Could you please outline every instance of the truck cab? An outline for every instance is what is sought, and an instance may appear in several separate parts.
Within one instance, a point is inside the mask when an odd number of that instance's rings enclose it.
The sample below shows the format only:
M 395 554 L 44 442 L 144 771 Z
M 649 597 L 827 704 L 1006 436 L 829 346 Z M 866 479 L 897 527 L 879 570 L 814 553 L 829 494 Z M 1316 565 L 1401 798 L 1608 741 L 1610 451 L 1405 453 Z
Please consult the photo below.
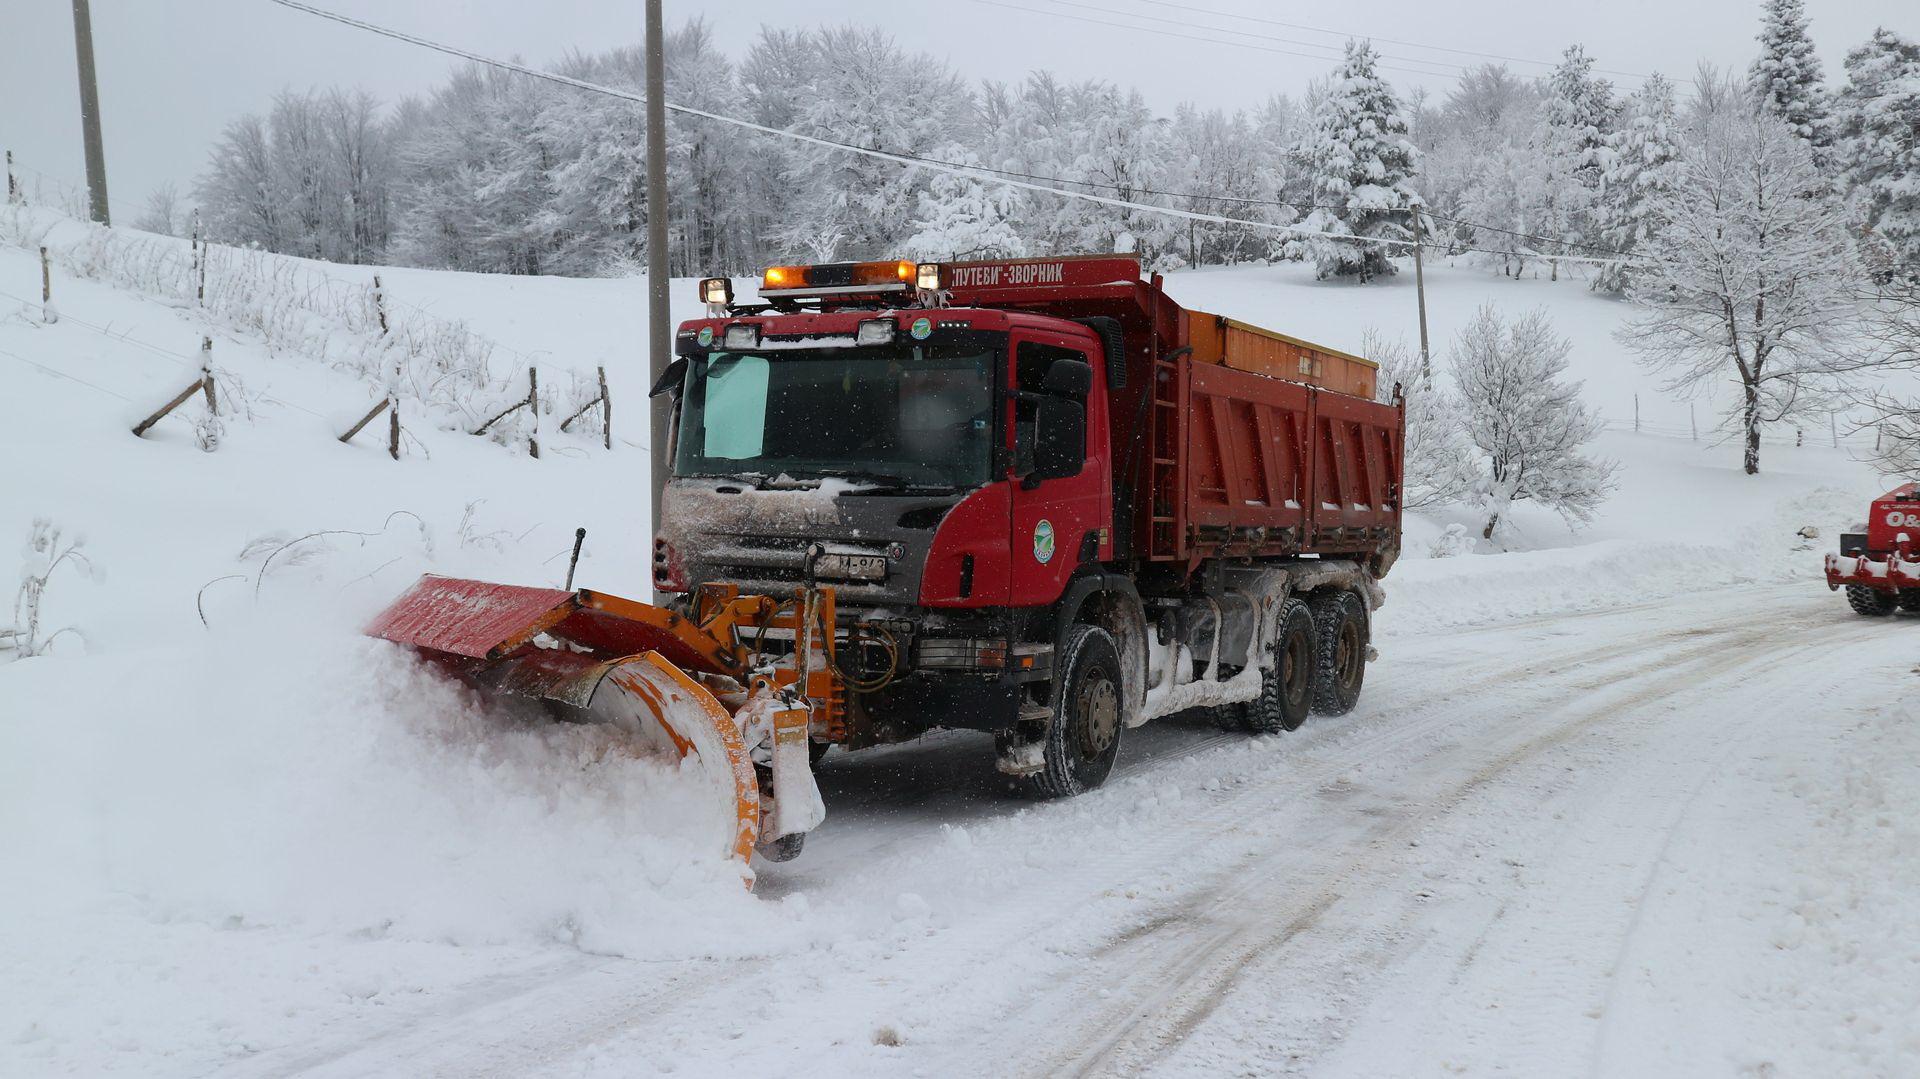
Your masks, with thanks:
M 813 585 L 832 587 L 849 696 L 843 729 L 813 731 L 815 743 L 861 746 L 909 738 L 935 726 L 978 729 L 999 735 L 1003 771 L 1038 778 L 1044 793 L 1073 793 L 1103 779 L 1124 727 L 1146 718 L 1153 678 L 1148 654 L 1170 647 L 1169 666 L 1211 667 L 1212 680 L 1253 672 L 1219 697 L 1223 709 L 1254 697 L 1273 629 L 1252 577 L 1310 544 L 1300 500 L 1235 498 L 1225 527 L 1186 520 L 1185 424 L 1167 411 L 1193 407 L 1181 361 L 1193 355 L 1188 317 L 1131 259 L 1091 258 L 932 265 L 896 261 L 773 268 L 763 275 L 760 304 L 736 304 L 726 278 L 701 282 L 708 315 L 677 328 L 675 362 L 654 390 L 673 397 L 671 471 L 654 546 L 655 591 L 687 601 L 707 588 L 780 596 Z M 1104 713 L 1063 738 L 1078 739 L 1077 769 L 1048 762 L 1048 735 L 1068 709 L 1054 685 L 1077 680 L 1090 634 L 1111 686 L 1072 706 Z M 1300 528 L 1232 527 L 1249 506 L 1271 502 L 1274 513 L 1299 515 Z M 1219 468 L 1263 468 L 1226 447 L 1213 455 Z M 1182 659 L 1210 624 L 1214 659 Z M 1209 377 L 1266 383 L 1268 378 L 1231 371 Z M 1238 645 L 1231 663 L 1218 657 L 1221 644 Z M 1236 567 L 1221 562 L 1240 543 Z

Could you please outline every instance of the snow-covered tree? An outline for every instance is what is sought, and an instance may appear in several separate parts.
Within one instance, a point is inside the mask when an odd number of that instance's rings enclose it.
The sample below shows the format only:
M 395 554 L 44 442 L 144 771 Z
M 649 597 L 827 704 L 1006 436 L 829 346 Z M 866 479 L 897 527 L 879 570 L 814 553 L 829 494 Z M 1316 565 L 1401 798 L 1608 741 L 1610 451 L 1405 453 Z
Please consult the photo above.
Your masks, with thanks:
M 1765 0 L 1759 41 L 1762 49 L 1749 70 L 1750 89 L 1763 109 L 1783 122 L 1792 133 L 1815 149 L 1816 163 L 1820 163 L 1823 149 L 1832 141 L 1827 90 L 1823 89 L 1821 66 L 1808 32 L 1809 23 L 1804 10 L 1804 0 Z
M 984 177 L 935 173 L 926 190 L 919 194 L 919 211 L 914 221 L 916 230 L 900 249 L 907 258 L 932 261 L 1024 257 L 1029 251 L 1013 223 L 1021 202 L 1019 190 Z M 938 156 L 943 160 L 977 165 L 970 150 L 955 144 L 941 149 Z
M 1920 45 L 1882 28 L 1865 44 L 1849 52 L 1845 62 L 1848 79 L 1838 98 L 1836 147 L 1852 207 L 1884 274 L 1920 278 Z
M 207 169 L 196 183 L 195 192 L 212 238 L 239 245 L 255 245 L 276 251 L 284 249 L 281 208 L 276 197 L 271 160 L 270 139 L 265 119 L 255 113 L 228 122 L 210 154 Z
M 1384 403 L 1391 403 L 1397 390 L 1405 401 L 1405 431 L 1403 445 L 1402 505 L 1407 508 L 1419 508 L 1457 502 L 1472 489 L 1474 452 L 1466 436 L 1465 412 L 1458 397 L 1423 367 L 1419 356 L 1402 338 L 1388 339 L 1370 329 L 1363 334 L 1360 353 L 1380 365 L 1375 398 Z
M 1581 383 L 1564 379 L 1572 342 L 1556 333 L 1543 310 L 1537 310 L 1508 325 L 1490 303 L 1482 307 L 1454 340 L 1450 364 L 1465 410 L 1467 436 L 1479 453 L 1481 470 L 1472 487 L 1471 500 L 1487 516 L 1482 538 L 1493 539 L 1515 501 L 1533 501 L 1554 510 L 1571 523 L 1587 522 L 1612 488 L 1614 464 L 1588 454 L 1587 447 L 1603 428 L 1599 415 L 1580 400 Z
M 180 235 L 184 220 L 175 186 L 172 182 L 165 182 L 151 192 L 141 215 L 133 224 L 133 228 L 164 235 Z
M 1757 474 L 1763 426 L 1827 408 L 1829 393 L 1845 373 L 1869 365 L 1843 339 L 1853 317 L 1850 287 L 1855 270 L 1840 211 L 1804 140 L 1769 114 L 1750 110 L 1746 116 L 1726 115 L 1709 123 L 1679 169 L 1668 192 L 1652 201 L 1651 211 L 1662 223 L 1631 282 L 1628 296 L 1646 312 L 1618 331 L 1619 340 L 1639 353 L 1648 368 L 1666 373 L 1673 388 L 1688 394 L 1731 377 L 1742 389 L 1728 413 L 1745 440 L 1745 471 Z
M 1593 62 L 1579 45 L 1570 46 L 1546 82 L 1546 94 L 1532 141 L 1534 169 L 1524 197 L 1531 234 L 1570 245 L 1585 245 L 1596 239 L 1603 177 L 1613 160 L 1608 144 L 1615 127 L 1617 109 L 1609 82 L 1592 74 Z M 1550 259 L 1555 255 L 1578 253 L 1578 248 L 1547 243 L 1540 253 Z M 1558 262 L 1553 263 L 1553 277 L 1558 277 Z
M 1342 62 L 1316 107 L 1312 130 L 1300 149 L 1313 175 L 1314 208 L 1301 223 L 1304 229 L 1332 236 L 1301 236 L 1289 245 L 1290 254 L 1314 261 L 1319 278 L 1352 276 L 1363 282 L 1394 272 L 1395 245 L 1363 241 L 1372 239 L 1411 240 L 1411 210 L 1424 204 L 1411 183 L 1418 166 L 1418 152 L 1408 136 L 1408 121 L 1393 90 L 1377 71 L 1377 55 L 1368 41 L 1348 41 Z
M 776 88 L 792 100 L 791 130 L 829 140 L 923 157 L 965 135 L 972 116 L 972 93 L 950 69 L 930 56 L 907 54 L 881 31 L 848 26 L 807 32 L 805 51 L 779 57 L 789 82 Z M 810 144 L 788 143 L 782 150 L 780 215 L 771 232 L 786 252 L 817 261 L 880 257 L 911 233 L 919 193 L 927 188 L 928 174 L 891 162 Z M 745 64 L 756 87 L 764 86 L 768 55 L 757 47 Z
M 1468 220 L 1484 220 L 1468 208 L 1483 197 L 1482 188 L 1490 177 L 1496 187 L 1500 186 L 1511 163 L 1501 159 L 1512 146 L 1524 144 L 1533 127 L 1541 95 L 1537 85 L 1516 77 L 1503 65 L 1485 64 L 1466 72 L 1431 117 L 1424 119 L 1416 129 L 1416 143 L 1420 150 L 1420 191 L 1434 213 L 1454 220 L 1438 221 L 1435 238 L 1480 246 Z M 1510 206 L 1499 209 L 1510 221 L 1516 211 Z M 1499 194 L 1486 201 L 1499 202 Z
M 1610 161 L 1605 171 L 1597 220 L 1599 242 L 1622 258 L 1632 258 L 1649 243 L 1661 225 L 1652 208 L 1670 187 L 1678 167 L 1680 139 L 1673 84 L 1656 72 L 1627 102 L 1624 121 L 1609 139 Z M 1592 288 L 1613 292 L 1623 292 L 1633 270 L 1623 263 L 1599 266 Z

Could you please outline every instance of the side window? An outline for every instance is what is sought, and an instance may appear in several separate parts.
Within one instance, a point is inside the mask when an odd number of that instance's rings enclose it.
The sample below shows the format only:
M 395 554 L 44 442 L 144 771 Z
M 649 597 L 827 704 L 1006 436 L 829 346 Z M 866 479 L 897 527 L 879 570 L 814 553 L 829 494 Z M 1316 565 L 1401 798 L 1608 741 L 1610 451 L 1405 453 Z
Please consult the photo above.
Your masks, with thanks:
M 1086 361 L 1086 356 L 1082 351 L 1028 341 L 1018 343 L 1015 354 L 1015 387 L 1022 392 L 1015 397 L 1015 474 L 1024 475 L 1033 470 L 1039 403 L 1032 395 L 1043 393 L 1046 373 L 1056 361 L 1064 359 Z

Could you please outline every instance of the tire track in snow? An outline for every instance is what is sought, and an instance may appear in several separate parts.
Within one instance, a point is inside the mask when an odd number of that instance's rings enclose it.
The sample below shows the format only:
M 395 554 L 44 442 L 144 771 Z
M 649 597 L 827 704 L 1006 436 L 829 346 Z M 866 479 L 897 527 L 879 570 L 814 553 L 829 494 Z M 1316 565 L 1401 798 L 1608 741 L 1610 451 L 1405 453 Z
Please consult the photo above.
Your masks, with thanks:
M 1353 875 L 1372 861 L 1374 851 L 1397 848 L 1395 842 L 1457 808 L 1483 786 L 1520 764 L 1582 736 L 1619 713 L 1665 698 L 1710 690 L 1716 683 L 1798 647 L 1799 625 L 1773 626 L 1722 636 L 1725 628 L 1693 627 L 1661 635 L 1658 639 L 1700 642 L 1675 653 L 1653 651 L 1633 674 L 1653 675 L 1652 681 L 1630 688 L 1625 696 L 1582 706 L 1571 719 L 1504 752 L 1473 771 L 1466 780 L 1411 815 L 1367 830 L 1363 845 L 1366 853 L 1319 875 L 1325 883 L 1314 893 L 1289 905 L 1277 930 L 1265 919 L 1234 918 L 1220 927 L 1218 910 L 1247 910 L 1251 896 L 1293 881 L 1290 852 L 1282 852 L 1264 872 L 1234 873 L 1225 883 L 1191 897 L 1181 907 L 1210 928 L 1198 935 L 1177 917 L 1162 915 L 1154 921 L 1164 929 L 1129 939 L 1115 959 L 1137 968 L 1130 980 L 1157 982 L 1156 988 L 1115 1015 L 1112 1010 L 1088 1026 L 1109 1028 L 1050 1057 L 1035 1073 L 1124 1074 L 1149 1068 L 1160 1053 L 1178 1043 L 1213 1012 L 1244 970 L 1313 925 L 1339 899 Z M 1650 641 L 1596 650 L 1609 655 L 1647 653 Z M 1591 691 L 1619 683 L 1618 678 L 1577 682 L 1577 688 Z M 1752 623 L 1750 615 L 1726 620 L 1727 625 Z M 1088 987 L 1075 985 L 1061 991 L 1070 995 Z M 1176 963 L 1163 960 L 1169 952 L 1180 956 Z

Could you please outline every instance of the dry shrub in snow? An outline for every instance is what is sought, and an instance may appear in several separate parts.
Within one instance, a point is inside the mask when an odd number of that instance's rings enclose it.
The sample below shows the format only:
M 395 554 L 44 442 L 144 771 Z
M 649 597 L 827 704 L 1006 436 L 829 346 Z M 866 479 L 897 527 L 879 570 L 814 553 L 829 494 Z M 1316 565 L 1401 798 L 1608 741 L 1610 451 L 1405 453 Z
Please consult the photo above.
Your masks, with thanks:
M 1587 522 L 1612 487 L 1615 464 L 1586 455 L 1585 448 L 1603 428 L 1599 415 L 1580 400 L 1581 383 L 1563 380 L 1572 343 L 1555 332 L 1544 310 L 1536 310 L 1508 325 L 1489 303 L 1455 338 L 1451 363 L 1464 405 L 1468 439 L 1479 450 L 1481 471 L 1469 497 L 1487 516 L 1482 538 L 1493 539 L 1513 502 L 1527 500 L 1549 507 L 1571 522 Z
M 1430 370 L 1424 370 L 1419 358 L 1402 338 L 1386 339 L 1370 328 L 1362 336 L 1361 355 L 1378 362 L 1380 375 L 1376 383 L 1376 397 L 1391 404 L 1396 386 L 1405 399 L 1406 413 L 1402 491 L 1403 507 L 1417 509 L 1461 501 L 1471 488 L 1474 477 L 1471 448 L 1466 439 L 1463 407 L 1458 395 L 1440 383 Z
M 256 249 L 204 244 L 205 297 L 198 298 L 200 271 L 189 244 L 60 219 L 45 208 L 17 204 L 0 211 L 0 241 L 31 250 L 44 244 L 61 272 L 135 292 L 182 309 L 198 308 L 208 322 L 262 343 L 272 352 L 317 359 L 372 383 L 384 394 L 397 393 L 441 417 L 447 426 L 469 429 L 526 391 L 525 367 L 503 365 L 495 371 L 495 344 L 459 323 L 431 317 L 389 297 L 386 302 L 387 332 L 381 331 L 380 306 L 373 283 L 341 281 L 300 260 Z
M 69 626 L 46 633 L 43 621 L 42 604 L 49 581 L 61 567 L 66 566 L 88 579 L 98 579 L 97 570 L 81 549 L 84 545 L 84 536 L 67 536 L 48 519 L 41 518 L 34 521 L 23 553 L 24 563 L 21 582 L 15 599 L 12 628 L 0 630 L 0 656 L 24 658 L 47 654 L 56 639 L 68 633 L 85 640 L 79 629 Z

